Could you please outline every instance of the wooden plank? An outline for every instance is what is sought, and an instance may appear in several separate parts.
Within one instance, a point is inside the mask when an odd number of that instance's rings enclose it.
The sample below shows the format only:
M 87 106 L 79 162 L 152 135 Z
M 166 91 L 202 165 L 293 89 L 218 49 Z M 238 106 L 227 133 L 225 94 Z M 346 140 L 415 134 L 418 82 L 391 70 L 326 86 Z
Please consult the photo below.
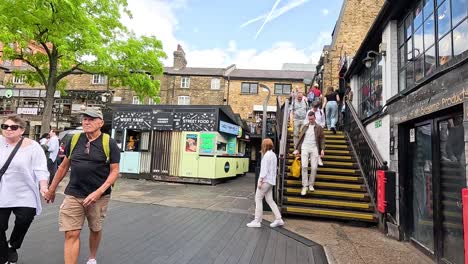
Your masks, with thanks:
M 296 250 L 297 256 L 297 264 L 308 264 L 309 262 L 309 254 L 308 252 L 310 248 L 302 244 L 298 244 L 297 247 L 297 252 Z
M 287 242 L 286 249 L 286 258 L 285 263 L 297 263 L 297 245 L 300 244 L 296 241 L 292 239 L 289 238 L 285 241 Z
M 281 234 L 279 234 L 277 239 L 277 243 L 275 251 L 275 256 L 274 263 L 277 264 L 286 263 L 286 253 L 287 241 L 287 237 Z
M 271 229 L 267 228 L 269 229 L 264 229 L 260 238 L 256 245 L 253 255 L 249 264 L 261 264 L 264 256 L 267 245 L 268 242 L 271 234 Z
M 281 235 L 276 232 L 271 232 L 269 240 L 267 244 L 262 264 L 270 264 L 274 262 L 275 258 L 276 244 L 277 246 L 278 237 Z

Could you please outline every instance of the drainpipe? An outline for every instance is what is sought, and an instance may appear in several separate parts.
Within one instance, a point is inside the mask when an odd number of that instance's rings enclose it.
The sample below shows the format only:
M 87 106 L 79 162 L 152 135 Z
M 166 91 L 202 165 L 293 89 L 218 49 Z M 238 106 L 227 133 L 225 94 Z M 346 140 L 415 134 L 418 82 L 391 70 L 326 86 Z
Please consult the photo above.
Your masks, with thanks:
M 230 86 L 230 75 L 228 75 L 228 81 L 227 94 L 227 98 L 226 105 L 229 105 L 229 100 Z

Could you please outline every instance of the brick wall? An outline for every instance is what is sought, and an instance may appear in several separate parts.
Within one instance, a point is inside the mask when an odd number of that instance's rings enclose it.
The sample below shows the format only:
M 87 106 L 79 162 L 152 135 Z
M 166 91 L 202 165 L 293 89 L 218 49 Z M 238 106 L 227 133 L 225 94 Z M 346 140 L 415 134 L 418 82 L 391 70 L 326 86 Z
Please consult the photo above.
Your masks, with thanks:
M 341 20 L 336 26 L 334 40 L 332 43 L 329 53 L 325 56 L 323 82 L 324 80 L 324 89 L 332 86 L 336 89 L 339 85 L 339 70 L 340 56 L 344 56 L 345 53 L 348 56 L 354 56 L 383 5 L 384 0 L 345 0 L 343 4 Z
M 162 85 L 160 94 L 161 98 L 161 104 L 173 104 L 178 105 L 178 96 L 190 96 L 190 105 L 225 105 L 224 99 L 225 89 L 227 85 L 226 80 L 221 76 L 185 76 L 190 78 L 190 83 L 189 88 L 182 88 L 181 83 L 183 76 L 167 75 L 163 77 L 165 79 Z M 220 89 L 211 89 L 211 85 L 212 79 L 220 79 Z
M 229 96 L 228 103 L 231 107 L 235 113 L 240 113 L 241 118 L 245 119 L 249 118 L 249 114 L 253 112 L 254 105 L 263 105 L 263 103 L 269 92 L 263 90 L 262 88 L 258 87 L 258 94 L 245 94 L 241 93 L 241 86 L 243 82 L 247 82 L 260 83 L 259 80 L 254 79 L 248 80 L 231 80 L 229 87 Z M 305 87 L 302 81 L 276 81 L 260 81 L 262 83 L 268 86 L 272 90 L 268 106 L 276 106 L 276 102 L 278 95 L 283 103 L 289 94 L 280 95 L 274 94 L 274 89 L 275 83 L 291 84 L 293 90 L 297 89 L 304 92 Z

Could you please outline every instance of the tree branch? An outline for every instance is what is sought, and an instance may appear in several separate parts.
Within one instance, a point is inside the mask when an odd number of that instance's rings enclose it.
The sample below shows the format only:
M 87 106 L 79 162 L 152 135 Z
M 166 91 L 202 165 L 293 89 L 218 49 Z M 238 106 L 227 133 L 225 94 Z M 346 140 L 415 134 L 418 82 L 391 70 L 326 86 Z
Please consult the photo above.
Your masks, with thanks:
M 72 71 L 78 70 L 88 73 L 90 72 L 87 72 L 79 68 L 82 64 L 83 63 L 78 63 L 78 64 L 68 70 L 65 71 L 59 74 L 57 78 L 57 81 L 59 81 L 65 77 L 71 74 L 72 73 L 74 72 Z
M 34 68 L 39 75 L 43 83 L 47 88 L 48 84 L 48 83 L 44 73 L 38 66 L 34 64 L 30 61 L 22 56 L 18 56 L 17 59 L 21 60 L 28 64 L 30 66 Z
M 50 60 L 51 56 L 51 52 L 49 48 L 48 48 L 46 43 L 42 41 L 40 41 L 41 46 L 44 48 Z

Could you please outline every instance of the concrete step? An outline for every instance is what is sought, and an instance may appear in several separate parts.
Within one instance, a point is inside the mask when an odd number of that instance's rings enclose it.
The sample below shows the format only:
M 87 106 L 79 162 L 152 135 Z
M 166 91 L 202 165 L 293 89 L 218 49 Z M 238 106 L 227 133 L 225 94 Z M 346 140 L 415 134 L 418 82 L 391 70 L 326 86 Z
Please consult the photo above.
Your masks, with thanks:
M 332 182 L 338 182 L 351 183 L 355 183 L 360 184 L 358 183 L 363 183 L 364 181 L 362 177 L 354 176 L 331 175 L 324 174 L 317 174 L 316 179 L 318 180 Z M 301 179 L 300 175 L 298 178 L 292 177 L 286 177 L 286 180 L 296 180 Z
M 330 182 L 326 182 L 319 180 L 321 181 L 316 181 L 314 186 L 316 190 L 323 189 L 334 189 L 339 190 L 354 191 L 363 192 L 367 191 L 367 189 L 364 185 L 360 184 L 344 183 Z M 302 187 L 302 183 L 301 180 L 286 180 L 285 182 L 285 186 L 290 187 Z

